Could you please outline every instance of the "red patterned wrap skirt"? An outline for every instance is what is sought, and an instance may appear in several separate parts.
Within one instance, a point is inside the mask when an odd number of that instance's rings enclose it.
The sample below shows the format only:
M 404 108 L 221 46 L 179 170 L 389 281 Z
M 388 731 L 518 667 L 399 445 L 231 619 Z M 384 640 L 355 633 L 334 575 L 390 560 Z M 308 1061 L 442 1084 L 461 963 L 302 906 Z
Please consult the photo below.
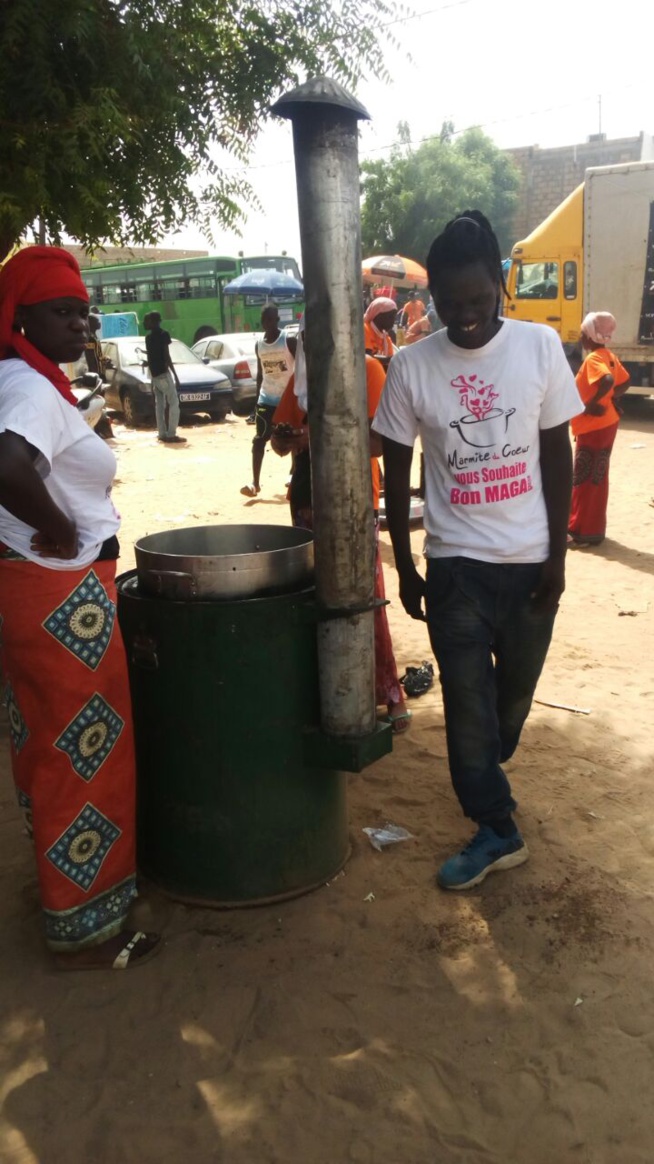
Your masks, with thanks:
M 13 558 L 10 552 L 0 560 L 0 630 L 5 703 L 9 715 L 12 765 L 19 801 L 34 842 L 47 945 L 53 950 L 71 952 L 106 940 L 123 929 L 130 905 L 135 895 L 135 767 L 130 696 L 124 647 L 116 617 L 115 561 L 96 562 L 82 570 L 60 571 Z

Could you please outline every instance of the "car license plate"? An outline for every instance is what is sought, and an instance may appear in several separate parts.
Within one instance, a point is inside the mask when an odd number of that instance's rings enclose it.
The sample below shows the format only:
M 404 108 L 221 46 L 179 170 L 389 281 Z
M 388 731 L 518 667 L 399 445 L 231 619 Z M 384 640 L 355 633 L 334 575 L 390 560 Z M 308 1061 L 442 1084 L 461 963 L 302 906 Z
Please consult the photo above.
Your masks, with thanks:
M 189 402 L 210 401 L 210 393 L 180 393 L 180 402 Z

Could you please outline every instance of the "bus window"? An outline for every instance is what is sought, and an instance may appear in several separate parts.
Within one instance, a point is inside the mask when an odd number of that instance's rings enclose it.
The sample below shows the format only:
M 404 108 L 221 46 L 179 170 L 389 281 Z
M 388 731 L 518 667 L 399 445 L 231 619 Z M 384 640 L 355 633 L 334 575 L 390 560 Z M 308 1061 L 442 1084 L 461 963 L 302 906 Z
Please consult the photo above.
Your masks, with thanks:
M 121 285 L 118 283 L 108 283 L 104 285 L 103 291 L 104 293 L 103 300 L 104 304 L 112 305 L 113 304 L 118 304 L 122 302 L 121 291 Z
M 515 294 L 517 299 L 556 299 L 558 295 L 559 278 L 557 262 L 539 262 L 537 263 L 518 263 Z
M 577 296 L 577 263 L 574 261 L 566 261 L 563 268 L 564 274 L 564 298 L 567 300 L 574 300 Z
M 172 301 L 186 297 L 183 293 L 185 289 L 185 283 L 184 279 L 177 276 L 174 275 L 158 279 L 158 298 L 165 301 Z
M 298 265 L 295 259 L 289 256 L 284 255 L 278 256 L 269 256 L 268 255 L 244 258 L 240 260 L 241 272 L 245 272 L 258 269 L 267 270 L 272 269 L 288 275 L 301 282 L 301 277 Z
M 198 274 L 192 276 L 186 280 L 188 287 L 188 298 L 197 299 L 207 298 L 216 295 L 216 285 L 215 278 L 209 274 Z

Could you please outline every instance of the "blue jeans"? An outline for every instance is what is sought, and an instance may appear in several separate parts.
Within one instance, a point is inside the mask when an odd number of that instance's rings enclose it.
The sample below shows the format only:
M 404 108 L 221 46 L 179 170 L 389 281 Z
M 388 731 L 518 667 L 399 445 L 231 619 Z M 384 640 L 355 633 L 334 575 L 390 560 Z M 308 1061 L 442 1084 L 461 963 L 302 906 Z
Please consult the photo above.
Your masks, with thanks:
M 555 613 L 536 613 L 530 597 L 538 584 L 541 564 L 494 564 L 463 557 L 428 559 L 426 586 L 426 612 L 431 643 L 439 668 L 443 695 L 449 764 L 453 786 L 465 815 L 479 823 L 489 824 L 509 815 L 516 806 L 508 779 L 500 764 L 514 755 L 551 639 Z
M 159 438 L 169 438 L 175 436 L 180 414 L 179 398 L 176 384 L 171 371 L 167 370 L 164 374 L 157 376 L 151 376 L 151 380 L 155 399 L 155 412 Z M 169 413 L 166 419 L 166 405 Z

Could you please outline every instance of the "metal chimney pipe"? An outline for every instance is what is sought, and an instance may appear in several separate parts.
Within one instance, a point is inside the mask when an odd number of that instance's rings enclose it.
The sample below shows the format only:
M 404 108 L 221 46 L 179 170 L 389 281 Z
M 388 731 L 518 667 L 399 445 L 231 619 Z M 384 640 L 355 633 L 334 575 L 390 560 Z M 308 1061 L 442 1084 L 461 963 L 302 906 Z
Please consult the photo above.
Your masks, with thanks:
M 375 729 L 373 596 L 374 592 L 374 538 L 362 312 L 358 142 L 357 121 L 370 117 L 364 107 L 341 86 L 329 78 L 314 78 L 284 96 L 272 108 L 273 114 L 292 120 L 305 294 L 305 340 L 308 386 L 308 409 L 311 452 L 317 600 L 327 617 L 319 623 L 318 636 L 322 730 L 332 736 L 353 737 L 366 735 Z

